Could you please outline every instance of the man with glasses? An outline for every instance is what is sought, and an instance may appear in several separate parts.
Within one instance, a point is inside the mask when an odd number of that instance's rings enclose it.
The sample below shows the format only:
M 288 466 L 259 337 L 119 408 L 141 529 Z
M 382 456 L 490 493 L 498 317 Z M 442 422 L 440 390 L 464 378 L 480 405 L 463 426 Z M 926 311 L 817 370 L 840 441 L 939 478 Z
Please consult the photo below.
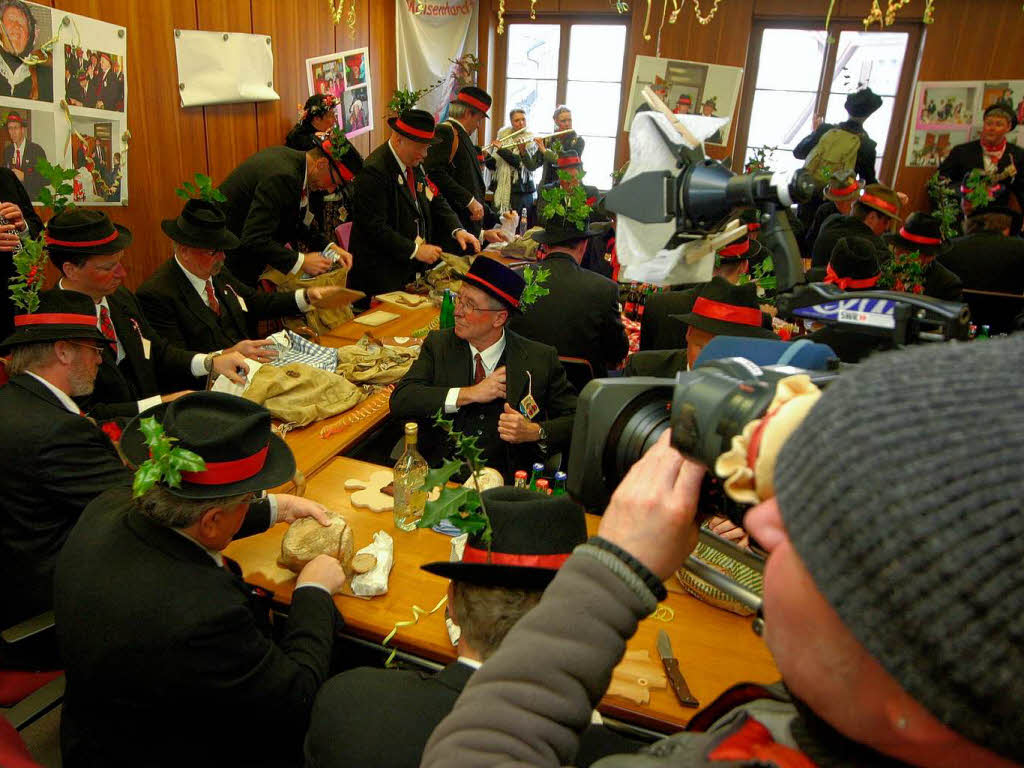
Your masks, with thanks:
M 500 471 L 510 485 L 516 472 L 568 448 L 576 406 L 576 396 L 553 347 L 527 339 L 506 328 L 510 315 L 522 311 L 523 277 L 488 257 L 477 257 L 466 276 L 455 305 L 455 328 L 430 332 L 417 359 L 391 395 L 390 407 L 397 420 L 418 420 L 421 426 L 421 449 L 428 462 L 438 463 L 445 458 L 445 437 L 428 427 L 439 410 L 454 421 L 456 430 L 478 437 L 486 465 Z
M 107 340 L 96 327 L 94 303 L 88 296 L 75 292 L 55 290 L 41 294 L 36 312 L 15 315 L 15 331 L 0 344 L 0 354 L 11 355 L 6 368 L 12 379 L 0 391 L 0 474 L 0 576 L 8 591 L 0 605 L 0 627 L 6 627 L 51 608 L 53 575 L 57 554 L 86 504 L 103 491 L 117 485 L 130 486 L 131 478 L 110 440 L 91 419 L 85 418 L 72 398 L 91 394 Z M 7 664 L 13 654 L 0 647 L 0 655 Z

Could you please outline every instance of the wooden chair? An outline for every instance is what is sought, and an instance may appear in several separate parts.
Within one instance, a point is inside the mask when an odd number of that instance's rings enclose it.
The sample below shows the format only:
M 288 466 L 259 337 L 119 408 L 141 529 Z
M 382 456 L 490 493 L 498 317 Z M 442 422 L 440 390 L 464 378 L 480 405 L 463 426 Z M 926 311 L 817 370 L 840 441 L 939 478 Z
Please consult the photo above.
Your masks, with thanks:
M 590 381 L 595 378 L 593 369 L 590 362 L 582 358 L 560 355 L 559 359 L 566 373 L 567 378 L 573 386 L 577 393 L 581 392 L 584 386 Z

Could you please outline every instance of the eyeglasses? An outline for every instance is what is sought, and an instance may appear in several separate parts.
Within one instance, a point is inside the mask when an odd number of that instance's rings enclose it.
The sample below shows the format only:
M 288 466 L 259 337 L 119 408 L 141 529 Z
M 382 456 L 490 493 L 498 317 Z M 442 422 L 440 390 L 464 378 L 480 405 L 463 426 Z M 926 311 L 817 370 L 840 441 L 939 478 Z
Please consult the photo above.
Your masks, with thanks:
M 89 349 L 96 353 L 98 356 L 102 356 L 103 346 L 93 344 L 76 342 L 72 341 L 66 341 L 71 345 L 84 348 Z
M 464 308 L 466 312 L 496 312 L 507 311 L 503 308 L 495 309 L 478 307 L 475 303 L 468 299 L 463 298 L 462 294 L 454 291 L 453 294 L 454 300 L 456 305 L 460 305 Z

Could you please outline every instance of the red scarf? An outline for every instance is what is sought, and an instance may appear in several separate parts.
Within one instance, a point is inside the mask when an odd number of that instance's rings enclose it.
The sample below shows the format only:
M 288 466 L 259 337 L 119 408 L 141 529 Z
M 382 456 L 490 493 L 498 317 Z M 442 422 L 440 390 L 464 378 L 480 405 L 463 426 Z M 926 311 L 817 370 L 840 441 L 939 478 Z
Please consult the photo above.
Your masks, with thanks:
M 982 140 L 980 142 L 984 152 L 988 157 L 997 162 L 1002 156 L 1005 151 L 1007 144 L 1007 140 L 1004 136 L 998 144 L 989 144 Z

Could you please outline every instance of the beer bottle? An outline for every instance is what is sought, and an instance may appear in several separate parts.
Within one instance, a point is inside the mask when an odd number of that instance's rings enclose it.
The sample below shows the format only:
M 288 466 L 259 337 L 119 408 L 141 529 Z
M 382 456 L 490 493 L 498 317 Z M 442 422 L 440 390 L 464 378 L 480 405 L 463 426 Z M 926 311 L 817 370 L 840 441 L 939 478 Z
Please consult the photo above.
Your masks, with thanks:
M 554 479 L 554 487 L 551 495 L 557 496 L 566 494 L 566 490 L 567 474 L 562 471 L 556 471 Z
M 455 324 L 454 311 L 454 298 L 451 290 L 446 288 L 444 294 L 440 311 L 439 326 L 440 329 L 452 328 Z
M 516 470 L 514 477 L 514 488 L 527 488 L 527 472 L 524 470 Z
M 537 491 L 537 482 L 541 475 L 544 469 L 544 464 L 537 462 L 532 465 L 532 472 L 528 486 L 531 491 Z

